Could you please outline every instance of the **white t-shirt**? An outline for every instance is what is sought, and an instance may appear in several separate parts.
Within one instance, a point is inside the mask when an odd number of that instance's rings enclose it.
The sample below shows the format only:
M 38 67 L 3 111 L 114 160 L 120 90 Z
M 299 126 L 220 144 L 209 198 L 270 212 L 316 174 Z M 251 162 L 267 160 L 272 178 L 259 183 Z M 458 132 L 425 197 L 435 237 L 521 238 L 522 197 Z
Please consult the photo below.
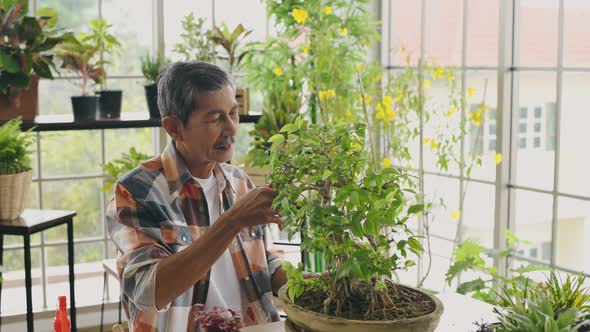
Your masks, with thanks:
M 239 282 L 238 275 L 236 271 L 228 248 L 214 264 L 211 269 L 208 292 L 206 301 L 206 305 L 210 310 L 215 306 L 231 309 L 242 314 L 242 300 L 243 294 Z M 222 198 L 221 193 L 224 187 L 225 183 L 219 184 L 214 174 L 207 179 L 193 178 L 202 186 L 206 198 L 211 226 L 217 220 L 223 211 L 221 202 Z

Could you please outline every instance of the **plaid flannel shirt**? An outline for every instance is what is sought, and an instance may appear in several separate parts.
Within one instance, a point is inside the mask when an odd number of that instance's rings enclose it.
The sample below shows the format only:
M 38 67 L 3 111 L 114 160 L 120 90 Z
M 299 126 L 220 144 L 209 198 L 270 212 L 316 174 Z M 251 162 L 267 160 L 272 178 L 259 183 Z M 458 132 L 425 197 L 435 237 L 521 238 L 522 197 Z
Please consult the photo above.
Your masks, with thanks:
M 162 154 L 144 163 L 120 179 L 115 187 L 114 197 L 107 209 L 108 231 L 118 250 L 117 264 L 121 288 L 122 301 L 128 316 L 131 330 L 136 332 L 151 331 L 199 331 L 195 320 L 197 309 L 194 305 L 206 303 L 210 271 L 195 284 L 161 310 L 156 309 L 155 298 L 156 269 L 160 260 L 184 249 L 208 230 L 210 223 L 204 191 L 190 174 L 184 161 L 175 148 L 174 143 L 170 143 Z M 247 303 L 242 316 L 247 326 L 279 320 L 279 316 L 272 300 L 271 277 L 281 260 L 267 251 L 267 227 L 257 226 L 243 229 L 229 247 L 233 263 L 239 278 L 240 287 L 245 291 Z M 229 209 L 234 201 L 254 188 L 253 183 L 243 171 L 233 165 L 219 164 L 213 169 L 218 183 L 225 182 L 225 189 L 219 194 L 225 210 Z

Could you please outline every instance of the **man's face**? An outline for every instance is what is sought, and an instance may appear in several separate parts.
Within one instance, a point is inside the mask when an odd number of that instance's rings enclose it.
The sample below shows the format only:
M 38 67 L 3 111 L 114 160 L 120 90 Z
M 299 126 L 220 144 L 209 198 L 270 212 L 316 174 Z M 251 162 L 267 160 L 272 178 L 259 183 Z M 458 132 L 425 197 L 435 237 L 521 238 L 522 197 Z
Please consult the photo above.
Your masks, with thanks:
M 219 91 L 215 91 L 198 96 L 198 101 L 199 109 L 192 113 L 185 125 L 179 125 L 178 132 L 180 136 L 177 140 L 177 149 L 181 152 L 191 168 L 201 164 L 221 163 L 229 161 L 233 155 L 235 140 L 239 124 L 238 106 L 232 86 L 227 86 Z

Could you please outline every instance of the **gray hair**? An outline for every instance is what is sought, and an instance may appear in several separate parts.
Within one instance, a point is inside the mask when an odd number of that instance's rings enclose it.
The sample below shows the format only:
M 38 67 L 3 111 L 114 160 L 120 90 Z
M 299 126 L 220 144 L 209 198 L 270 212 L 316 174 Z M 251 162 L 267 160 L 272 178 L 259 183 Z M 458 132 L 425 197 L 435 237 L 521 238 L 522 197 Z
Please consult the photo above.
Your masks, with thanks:
M 199 109 L 198 101 L 197 97 L 201 94 L 220 90 L 229 85 L 232 86 L 230 79 L 226 72 L 217 66 L 209 63 L 198 61 L 191 61 L 187 62 L 176 62 L 169 65 L 162 69 L 159 75 L 158 82 L 158 106 L 162 117 L 173 115 L 178 117 L 186 125 L 191 113 Z

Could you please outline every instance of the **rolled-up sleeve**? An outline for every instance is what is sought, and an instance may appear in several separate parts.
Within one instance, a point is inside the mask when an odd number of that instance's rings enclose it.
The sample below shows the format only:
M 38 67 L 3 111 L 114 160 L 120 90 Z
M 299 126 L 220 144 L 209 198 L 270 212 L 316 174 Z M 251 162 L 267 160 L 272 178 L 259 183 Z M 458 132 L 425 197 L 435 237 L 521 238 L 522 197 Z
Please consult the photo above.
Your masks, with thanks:
M 157 222 L 150 218 L 150 214 L 144 205 L 138 203 L 131 193 L 121 184 L 117 182 L 114 197 L 107 208 L 106 216 L 109 234 L 119 251 L 117 262 L 119 270 L 119 276 L 123 294 L 135 305 L 138 310 L 146 312 L 155 311 L 166 311 L 170 304 L 160 310 L 156 308 L 155 296 L 156 292 L 156 272 L 157 266 L 161 259 L 170 256 L 171 252 L 161 243 L 161 232 Z

